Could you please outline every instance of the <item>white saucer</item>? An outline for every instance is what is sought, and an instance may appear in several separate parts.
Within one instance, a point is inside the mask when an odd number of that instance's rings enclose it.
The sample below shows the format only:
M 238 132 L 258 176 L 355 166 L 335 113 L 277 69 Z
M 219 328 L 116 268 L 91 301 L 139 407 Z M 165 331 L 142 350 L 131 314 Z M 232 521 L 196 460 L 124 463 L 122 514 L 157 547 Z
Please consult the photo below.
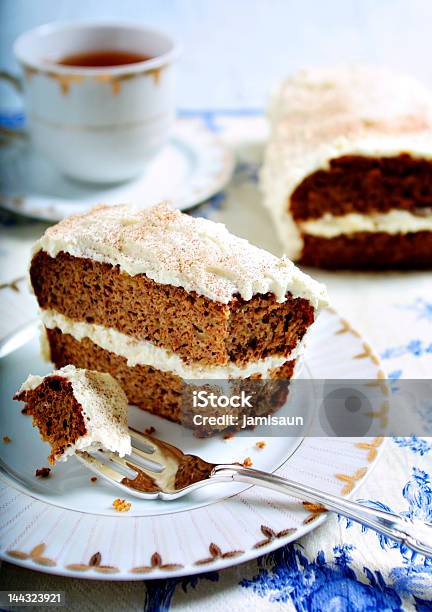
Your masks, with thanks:
M 19 214 L 46 220 L 57 221 L 71 214 L 81 212 L 98 203 L 131 203 L 145 207 L 162 200 L 168 200 L 181 210 L 192 207 L 212 196 L 224 187 L 231 177 L 234 166 L 234 155 L 218 139 L 197 120 L 177 120 L 172 140 L 147 167 L 142 175 L 131 181 L 113 186 L 93 185 L 72 181 L 63 176 L 46 160 L 38 156 L 25 139 L 13 136 L 0 150 L 0 206 Z

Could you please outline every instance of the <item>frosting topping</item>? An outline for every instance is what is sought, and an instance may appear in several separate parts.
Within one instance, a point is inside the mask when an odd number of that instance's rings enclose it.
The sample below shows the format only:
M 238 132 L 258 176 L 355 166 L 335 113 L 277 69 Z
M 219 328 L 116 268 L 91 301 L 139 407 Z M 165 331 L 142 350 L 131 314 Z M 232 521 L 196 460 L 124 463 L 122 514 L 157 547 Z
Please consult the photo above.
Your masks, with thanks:
M 316 309 L 327 304 L 325 288 L 298 269 L 287 257 L 279 258 L 229 233 L 224 225 L 201 218 L 194 218 L 170 207 L 164 202 L 147 209 L 141 209 L 128 205 L 107 206 L 100 205 L 85 213 L 69 217 L 47 230 L 35 246 L 34 251 L 43 250 L 54 258 L 61 250 L 77 257 L 89 258 L 119 266 L 121 270 L 131 275 L 143 273 L 158 283 L 178 286 L 222 303 L 228 303 L 236 293 L 246 300 L 250 300 L 254 294 L 272 292 L 279 302 L 283 302 L 287 292 L 309 300 Z

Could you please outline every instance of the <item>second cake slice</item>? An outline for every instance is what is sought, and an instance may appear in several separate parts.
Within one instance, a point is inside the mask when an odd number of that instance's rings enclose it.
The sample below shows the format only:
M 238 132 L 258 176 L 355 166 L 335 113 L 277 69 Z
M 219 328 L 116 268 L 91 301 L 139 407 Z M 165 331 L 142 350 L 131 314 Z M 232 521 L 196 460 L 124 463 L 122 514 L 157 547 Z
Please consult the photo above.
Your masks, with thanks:
M 298 270 L 287 258 L 280 259 L 234 236 L 221 224 L 183 214 L 164 203 L 145 210 L 140 210 L 126 205 L 96 207 L 87 213 L 71 217 L 48 229 L 35 247 L 30 270 L 31 281 L 41 310 L 41 317 L 45 327 L 49 357 L 58 368 L 70 363 L 80 367 L 109 372 L 120 382 L 131 403 L 176 422 L 183 422 L 181 403 L 185 381 L 217 379 L 290 379 L 307 330 L 326 301 L 325 288 Z

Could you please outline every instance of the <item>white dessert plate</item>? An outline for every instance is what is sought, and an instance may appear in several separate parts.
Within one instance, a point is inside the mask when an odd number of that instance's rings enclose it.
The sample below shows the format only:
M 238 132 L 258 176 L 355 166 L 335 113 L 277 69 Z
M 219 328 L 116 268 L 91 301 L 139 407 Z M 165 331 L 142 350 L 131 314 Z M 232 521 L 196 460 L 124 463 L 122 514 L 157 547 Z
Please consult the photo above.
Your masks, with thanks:
M 176 122 L 173 136 L 167 145 L 145 168 L 142 175 L 130 181 L 116 185 L 99 186 L 76 182 L 63 176 L 47 161 L 37 154 L 25 138 L 11 132 L 12 136 L 0 148 L 0 206 L 19 214 L 50 221 L 58 221 L 71 214 L 82 212 L 99 203 L 113 204 L 123 202 L 146 207 L 164 199 L 169 200 L 178 208 L 182 210 L 192 207 L 207 199 L 222 189 L 230 179 L 234 168 L 234 157 L 232 152 L 198 120 L 182 119 Z
M 261 489 L 225 484 L 207 488 L 175 501 L 128 499 L 133 503 L 129 512 L 117 513 L 112 506 L 113 500 L 118 497 L 118 490 L 102 480 L 91 483 L 92 474 L 74 458 L 53 467 L 47 479 L 35 478 L 35 469 L 47 466 L 48 446 L 42 442 L 29 417 L 20 413 L 23 405 L 10 399 L 29 372 L 42 374 L 48 372 L 50 366 L 41 360 L 37 338 L 33 338 L 1 360 L 0 469 L 0 558 L 28 568 L 65 576 L 117 580 L 158 579 L 216 570 L 252 559 L 297 539 L 322 523 L 325 517 L 315 506 L 304 507 L 299 501 Z M 240 461 L 249 456 L 255 467 L 299 480 L 309 485 L 335 494 L 350 495 L 369 474 L 382 448 L 382 438 L 335 438 L 263 437 L 259 430 L 243 432 L 228 440 L 219 437 L 199 441 L 180 427 L 130 406 L 130 424 L 141 430 L 153 426 L 158 436 L 171 442 L 188 452 L 196 452 L 205 459 L 217 462 Z M 325 310 L 309 335 L 302 376 L 311 379 L 370 379 L 382 401 L 386 399 L 379 360 L 357 332 L 333 310 Z M 17 291 L 8 287 L 2 290 L 2 307 L 12 313 L 27 294 L 21 283 Z M 255 442 L 265 439 L 266 445 L 263 449 L 258 449 Z M 14 329 L 21 316 L 17 315 L 12 325 Z

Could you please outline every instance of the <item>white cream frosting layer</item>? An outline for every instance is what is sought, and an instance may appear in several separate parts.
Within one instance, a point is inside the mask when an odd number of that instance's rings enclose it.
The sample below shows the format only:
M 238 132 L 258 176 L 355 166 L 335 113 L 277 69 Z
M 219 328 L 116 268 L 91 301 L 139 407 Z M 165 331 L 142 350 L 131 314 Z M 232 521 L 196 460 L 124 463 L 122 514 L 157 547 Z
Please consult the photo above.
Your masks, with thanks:
M 131 440 L 128 430 L 128 403 L 125 393 L 115 379 L 110 374 L 75 368 L 73 365 L 68 365 L 47 375 L 48 376 L 59 376 L 68 380 L 72 386 L 74 397 L 81 406 L 86 429 L 86 434 L 82 436 L 71 446 L 67 448 L 59 460 L 63 461 L 78 451 L 96 449 L 102 447 L 123 456 L 131 453 Z M 20 391 L 36 389 L 47 376 L 30 375 L 21 387 Z
M 49 228 L 35 246 L 33 252 L 44 250 L 54 258 L 61 250 L 76 257 L 88 258 L 118 266 L 127 274 L 134 275 L 143 273 L 158 283 L 181 287 L 222 303 L 228 303 L 236 293 L 248 301 L 256 294 L 274 293 L 279 302 L 284 302 L 288 291 L 294 296 L 307 299 L 316 309 L 327 305 L 327 295 L 324 287 L 299 270 L 287 257 L 279 258 L 229 233 L 224 225 L 201 218 L 194 218 L 170 207 L 165 202 L 144 210 L 127 205 L 109 206 L 97 206 L 86 213 L 72 216 Z
M 147 341 L 139 341 L 112 328 L 108 328 L 100 325 L 74 321 L 53 310 L 42 310 L 40 314 L 42 323 L 48 328 L 59 328 L 63 333 L 72 335 L 78 341 L 87 338 L 105 350 L 115 353 L 127 359 L 128 366 L 147 365 L 159 370 L 175 374 L 186 380 L 207 379 L 236 379 L 247 378 L 252 375 L 259 374 L 264 378 L 268 377 L 270 370 L 282 366 L 286 361 L 298 358 L 303 351 L 303 341 L 287 356 L 272 356 L 258 361 L 250 362 L 244 366 L 239 366 L 231 363 L 224 366 L 211 366 L 189 365 L 173 352 L 157 346 Z
M 299 259 L 303 244 L 299 227 L 292 217 L 289 207 L 291 195 L 304 179 L 318 170 L 328 170 L 331 160 L 346 155 L 355 155 L 375 157 L 388 157 L 406 153 L 415 158 L 432 160 L 432 97 L 429 91 L 413 78 L 397 75 L 383 69 L 358 66 L 354 67 L 335 67 L 301 71 L 280 85 L 273 95 L 269 110 L 271 131 L 260 179 L 264 197 L 263 202 L 272 217 L 282 243 L 288 256 L 293 259 Z
M 329 239 L 341 235 L 350 235 L 359 232 L 382 232 L 393 235 L 424 231 L 432 231 L 432 214 L 425 216 L 419 216 L 403 210 L 393 210 L 386 213 L 369 215 L 354 213 L 338 216 L 334 216 L 328 213 L 318 219 L 300 222 L 299 225 L 303 233 Z

